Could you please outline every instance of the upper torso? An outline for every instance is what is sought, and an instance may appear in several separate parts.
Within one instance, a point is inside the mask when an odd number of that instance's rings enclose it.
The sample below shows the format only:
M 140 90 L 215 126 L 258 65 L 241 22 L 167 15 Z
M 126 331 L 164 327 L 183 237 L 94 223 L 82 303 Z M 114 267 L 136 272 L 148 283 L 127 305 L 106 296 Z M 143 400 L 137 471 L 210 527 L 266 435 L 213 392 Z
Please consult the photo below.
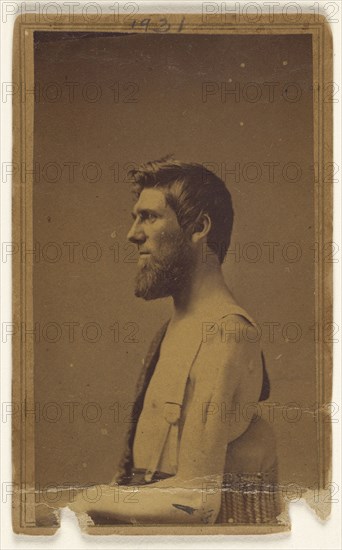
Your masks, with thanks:
M 167 434 L 164 443 L 162 433 L 166 433 L 165 403 L 180 404 L 180 418 L 178 430 L 178 439 L 182 438 L 182 431 L 188 412 L 195 407 L 198 415 L 202 414 L 209 395 L 215 391 L 215 382 L 218 378 L 216 364 L 220 362 L 205 344 L 213 337 L 220 340 L 229 358 L 229 338 L 241 339 L 239 362 L 248 364 L 247 372 L 238 387 L 234 388 L 235 401 L 239 404 L 249 400 L 260 392 L 261 384 L 261 363 L 260 348 L 257 344 L 251 352 L 250 346 L 244 342 L 245 334 L 241 327 L 253 326 L 253 321 L 247 313 L 234 303 L 225 303 L 213 314 L 209 311 L 185 319 L 180 323 L 169 326 L 162 342 L 158 361 L 146 392 L 142 411 L 137 424 L 133 447 L 133 461 L 136 468 L 148 468 L 155 457 L 159 456 L 157 469 L 165 473 L 176 474 L 174 433 L 170 430 Z M 227 444 L 239 434 L 242 428 L 233 424 L 226 426 L 218 416 L 218 421 L 222 422 L 222 431 L 223 443 Z M 236 407 L 236 403 L 215 403 L 213 407 L 218 415 L 222 415 L 225 405 Z M 253 380 L 254 388 L 249 387 L 248 372 L 257 373 Z M 237 326 L 236 333 L 229 335 L 233 326 Z

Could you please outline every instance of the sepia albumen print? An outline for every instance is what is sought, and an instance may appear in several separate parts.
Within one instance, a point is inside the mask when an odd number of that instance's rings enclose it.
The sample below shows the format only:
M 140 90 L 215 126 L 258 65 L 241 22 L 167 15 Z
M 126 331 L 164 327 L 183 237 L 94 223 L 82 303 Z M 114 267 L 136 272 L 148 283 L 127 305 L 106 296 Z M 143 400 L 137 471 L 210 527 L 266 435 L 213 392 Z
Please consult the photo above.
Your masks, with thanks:
M 326 20 L 304 14 L 305 22 L 285 24 L 280 14 L 274 21 L 246 25 L 230 16 L 172 15 L 132 15 L 114 23 L 108 15 L 92 25 L 79 21 L 17 20 L 14 50 L 14 198 L 14 288 L 14 438 L 15 492 L 13 524 L 16 532 L 51 535 L 59 526 L 59 509 L 67 507 L 76 512 L 83 528 L 94 534 L 266 533 L 289 530 L 288 505 L 303 496 L 322 518 L 330 512 L 330 348 L 334 335 L 331 307 L 331 177 L 331 42 Z

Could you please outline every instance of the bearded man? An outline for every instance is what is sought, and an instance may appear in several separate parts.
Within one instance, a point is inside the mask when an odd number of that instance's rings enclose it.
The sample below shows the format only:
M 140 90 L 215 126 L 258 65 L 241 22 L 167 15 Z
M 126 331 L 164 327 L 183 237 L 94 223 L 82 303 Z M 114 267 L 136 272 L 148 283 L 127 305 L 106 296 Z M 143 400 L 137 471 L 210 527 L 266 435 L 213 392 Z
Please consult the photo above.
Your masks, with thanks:
M 173 315 L 153 342 L 140 379 L 125 451 L 113 481 L 116 485 L 101 486 L 101 495 L 91 504 L 78 496 L 70 507 L 78 512 L 87 512 L 97 523 L 168 523 L 179 524 L 236 522 L 251 523 L 274 522 L 279 511 L 274 492 L 276 468 L 276 455 L 272 433 L 261 418 L 245 413 L 269 396 L 269 383 L 259 343 L 253 334 L 255 323 L 248 313 L 238 305 L 224 280 L 221 267 L 230 243 L 233 221 L 233 212 L 231 196 L 223 181 L 202 165 L 181 163 L 168 157 L 142 166 L 132 173 L 137 200 L 132 213 L 134 221 L 127 238 L 137 245 L 139 256 L 135 295 L 147 300 L 171 296 L 173 300 Z M 137 487 L 135 499 L 124 498 L 132 485 Z

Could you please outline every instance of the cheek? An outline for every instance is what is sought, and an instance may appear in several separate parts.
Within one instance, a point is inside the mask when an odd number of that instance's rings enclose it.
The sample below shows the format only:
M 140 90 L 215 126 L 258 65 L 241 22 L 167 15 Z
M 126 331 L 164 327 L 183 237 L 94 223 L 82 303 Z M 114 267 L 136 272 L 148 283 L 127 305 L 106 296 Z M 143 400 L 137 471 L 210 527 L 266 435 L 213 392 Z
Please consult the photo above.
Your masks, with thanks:
M 151 243 L 156 247 L 163 247 L 167 246 L 175 241 L 176 237 L 174 232 L 172 232 L 165 230 L 155 232 L 151 233 L 149 238 Z
M 168 251 L 178 245 L 182 239 L 183 234 L 179 226 L 175 227 L 174 224 L 162 224 L 158 227 L 154 226 L 150 228 L 148 236 L 149 245 L 151 249 L 157 253 L 155 254 L 164 253 L 168 253 Z

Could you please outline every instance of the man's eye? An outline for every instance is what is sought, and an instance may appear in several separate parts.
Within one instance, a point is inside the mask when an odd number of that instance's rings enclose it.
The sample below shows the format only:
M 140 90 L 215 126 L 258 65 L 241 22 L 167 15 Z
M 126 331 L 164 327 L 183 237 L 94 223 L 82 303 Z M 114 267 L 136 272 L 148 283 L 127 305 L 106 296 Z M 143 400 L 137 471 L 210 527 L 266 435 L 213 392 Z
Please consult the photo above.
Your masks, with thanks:
M 142 217 L 143 219 L 144 220 L 148 220 L 146 221 L 154 222 L 157 218 L 157 216 L 155 214 L 151 213 L 147 213 Z

